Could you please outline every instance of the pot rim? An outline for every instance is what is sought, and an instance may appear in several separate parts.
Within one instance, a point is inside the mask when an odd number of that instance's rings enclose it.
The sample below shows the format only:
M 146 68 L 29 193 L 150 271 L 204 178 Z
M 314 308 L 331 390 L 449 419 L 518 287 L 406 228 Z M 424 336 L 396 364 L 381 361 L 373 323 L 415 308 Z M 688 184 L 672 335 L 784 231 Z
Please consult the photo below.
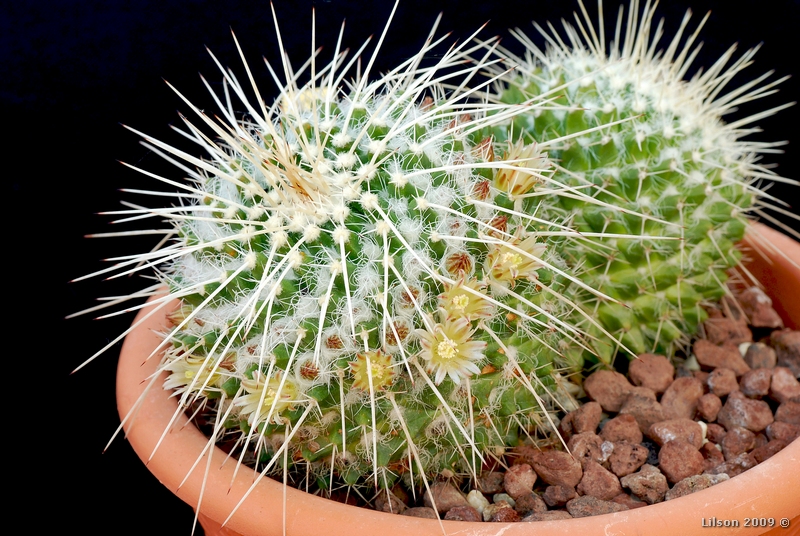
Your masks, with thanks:
M 211 519 L 216 527 L 224 521 L 245 495 L 249 494 L 222 529 L 243 534 L 285 534 L 292 535 L 325 533 L 334 536 L 352 536 L 356 534 L 408 534 L 437 536 L 442 534 L 507 535 L 597 533 L 601 528 L 604 534 L 673 534 L 698 531 L 714 519 L 721 521 L 738 521 L 739 527 L 728 532 L 742 535 L 764 533 L 764 528 L 744 527 L 745 518 L 774 518 L 776 528 L 781 518 L 793 519 L 793 526 L 800 522 L 800 505 L 795 494 L 783 490 L 800 490 L 800 441 L 795 441 L 773 457 L 736 477 L 691 495 L 623 512 L 559 521 L 540 521 L 531 526 L 526 523 L 480 523 L 423 519 L 385 513 L 347 505 L 312 495 L 267 478 L 244 466 L 235 471 L 236 461 L 214 446 L 210 460 L 206 454 L 209 440 L 178 410 L 177 400 L 161 387 L 166 373 L 155 377 L 158 356 L 146 359 L 162 341 L 157 332 L 162 329 L 166 307 L 150 305 L 140 311 L 134 322 L 140 324 L 127 336 L 121 352 L 117 375 L 117 404 L 127 439 L 151 472 L 171 491 L 201 513 L 204 524 Z M 777 279 L 794 281 L 798 289 L 795 293 L 775 293 L 775 281 L 765 286 L 778 303 L 775 307 L 800 323 L 800 243 L 757 223 L 745 243 L 753 248 L 753 236 L 770 241 L 775 248 L 763 248 L 772 265 L 754 255 L 748 270 L 757 275 L 773 270 Z

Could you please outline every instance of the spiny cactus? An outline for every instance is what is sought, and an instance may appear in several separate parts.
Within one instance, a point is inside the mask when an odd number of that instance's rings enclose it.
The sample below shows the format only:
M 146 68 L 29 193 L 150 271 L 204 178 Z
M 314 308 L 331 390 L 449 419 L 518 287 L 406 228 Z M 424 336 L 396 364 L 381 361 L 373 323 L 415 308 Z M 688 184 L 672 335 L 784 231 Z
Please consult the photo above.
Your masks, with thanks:
M 514 117 L 504 129 L 493 128 L 496 138 L 542 143 L 620 119 L 630 120 L 549 146 L 549 156 L 554 163 L 552 180 L 593 197 L 592 202 L 563 195 L 541 209 L 541 218 L 573 224 L 578 231 L 633 235 L 628 238 L 609 237 L 590 244 L 569 239 L 559 248 L 567 265 L 582 268 L 577 274 L 584 282 L 619 301 L 615 303 L 579 292 L 570 298 L 599 320 L 613 338 L 575 318 L 596 340 L 593 354 L 610 364 L 621 345 L 632 353 L 657 352 L 672 355 L 678 345 L 685 344 L 707 315 L 702 306 L 721 297 L 726 291 L 726 270 L 736 264 L 741 255 L 735 245 L 744 235 L 748 214 L 756 199 L 770 197 L 755 184 L 762 179 L 783 180 L 758 162 L 760 153 L 774 152 L 776 144 L 750 142 L 742 138 L 753 131 L 747 126 L 790 105 L 779 106 L 726 125 L 722 116 L 744 103 L 769 95 L 781 80 L 765 82 L 770 73 L 724 93 L 729 80 L 753 61 L 754 49 L 732 62 L 735 47 L 731 47 L 714 65 L 689 80 L 683 79 L 697 52 L 696 31 L 686 37 L 690 13 L 686 15 L 676 35 L 663 51 L 657 51 L 662 27 L 654 28 L 655 5 L 648 1 L 641 12 L 637 0 L 633 0 L 626 21 L 621 7 L 611 43 L 602 26 L 596 27 L 582 3 L 583 20 L 576 15 L 577 28 L 565 23 L 566 40 L 534 23 L 548 43 L 543 51 L 518 29 L 514 33 L 527 49 L 523 59 L 504 53 L 507 62 L 518 67 L 497 90 L 500 102 L 512 104 L 553 97 L 560 108 L 539 107 Z M 641 238 L 637 235 L 679 239 L 671 240 Z
M 444 473 L 477 474 L 483 462 L 546 424 L 553 397 L 569 400 L 568 384 L 555 371 L 567 359 L 553 343 L 583 347 L 580 331 L 563 321 L 576 307 L 561 295 L 570 285 L 587 286 L 568 273 L 548 242 L 576 233 L 538 217 L 538 204 L 561 194 L 558 188 L 541 188 L 553 170 L 544 144 L 513 143 L 500 146 L 482 140 L 481 132 L 530 107 L 493 105 L 472 97 L 491 80 L 471 90 L 444 91 L 442 83 L 457 78 L 463 88 L 488 62 L 465 65 L 464 59 L 483 46 L 472 42 L 450 49 L 433 67 L 420 67 L 420 61 L 438 42 L 427 42 L 418 55 L 370 83 L 371 59 L 362 77 L 345 83 L 346 74 L 355 61 L 338 52 L 321 70 L 311 58 L 309 82 L 301 86 L 287 59 L 283 69 L 287 81 L 274 105 L 265 104 L 254 84 L 255 103 L 232 73 L 221 68 L 225 91 L 217 99 L 221 117 L 212 119 L 186 101 L 202 122 L 202 129 L 185 120 L 187 137 L 197 143 L 204 156 L 194 156 L 143 134 L 145 145 L 189 175 L 186 183 L 144 172 L 179 193 L 144 192 L 177 200 L 177 207 L 133 209 L 124 215 L 166 217 L 175 227 L 158 250 L 127 258 L 106 271 L 123 275 L 156 266 L 160 282 L 142 293 L 156 295 L 160 284 L 170 287 L 168 295 L 157 299 L 156 311 L 170 308 L 162 369 L 169 373 L 165 387 L 174 390 L 183 409 L 195 405 L 213 413 L 212 441 L 232 437 L 241 448 L 240 461 L 253 454 L 263 472 L 286 470 L 284 455 L 290 464 L 302 463 L 323 489 L 335 475 L 348 484 L 390 485 L 400 476 L 413 480 Z M 235 117 L 234 98 L 248 111 L 245 119 Z M 526 196 L 536 186 L 542 195 Z
M 487 54 L 471 65 L 464 61 L 487 45 L 468 41 L 448 51 L 430 68 L 420 62 L 440 41 L 428 42 L 415 57 L 371 82 L 372 57 L 356 80 L 344 81 L 356 60 L 337 50 L 332 61 L 319 69 L 314 56 L 298 73 L 284 60 L 284 83 L 274 104 L 265 103 L 246 66 L 254 101 L 232 73 L 222 68 L 223 92 L 215 98 L 221 117 L 212 119 L 186 101 L 201 121 L 201 128 L 186 120 L 185 136 L 201 147 L 200 157 L 144 135 L 146 146 L 182 170 L 190 180 L 182 182 L 139 170 L 178 192 L 143 192 L 176 201 L 177 207 L 129 209 L 124 217 L 165 217 L 174 227 L 155 251 L 128 257 L 102 273 L 125 275 L 154 267 L 160 280 L 136 296 L 157 295 L 155 312 L 169 310 L 162 365 L 182 409 L 199 408 L 211 415 L 210 440 L 236 443 L 238 462 L 251 461 L 264 473 L 288 471 L 290 465 L 305 464 L 299 474 L 330 490 L 334 477 L 349 485 L 391 486 L 398 478 L 416 481 L 443 474 L 478 474 L 484 461 L 551 426 L 549 411 L 575 391 L 557 370 L 580 367 L 586 357 L 609 363 L 619 347 L 633 353 L 664 350 L 685 339 L 705 316 L 700 304 L 721 294 L 727 268 L 739 258 L 733 246 L 744 230 L 744 212 L 759 193 L 750 182 L 773 174 L 756 163 L 756 153 L 770 148 L 741 141 L 743 122 L 725 126 L 720 117 L 732 107 L 772 91 L 758 81 L 718 97 L 727 80 L 750 61 L 749 53 L 725 71 L 728 55 L 705 74 L 681 83 L 691 52 L 678 52 L 680 34 L 661 57 L 649 39 L 653 10 L 648 4 L 637 28 L 635 1 L 625 40 L 607 54 L 604 39 L 590 29 L 591 39 L 567 27 L 574 49 L 552 35 L 547 53 L 531 46 L 525 60 L 502 52 L 503 60 L 523 66 L 509 74 Z M 503 88 L 495 101 L 480 93 L 490 84 Z M 466 90 L 488 68 L 496 78 Z

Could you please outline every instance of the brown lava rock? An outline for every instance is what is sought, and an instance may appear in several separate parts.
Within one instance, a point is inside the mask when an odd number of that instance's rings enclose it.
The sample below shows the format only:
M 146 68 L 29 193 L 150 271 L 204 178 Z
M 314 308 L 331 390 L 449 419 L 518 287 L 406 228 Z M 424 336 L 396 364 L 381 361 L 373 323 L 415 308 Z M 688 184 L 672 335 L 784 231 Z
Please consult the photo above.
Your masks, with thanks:
M 746 398 L 739 390 L 731 394 L 717 417 L 717 421 L 729 431 L 734 427 L 739 426 L 754 432 L 759 432 L 765 429 L 769 424 L 773 422 L 773 415 L 771 410 L 766 402 L 759 400 L 754 400 Z
M 714 344 L 721 344 L 728 342 L 735 344 L 752 341 L 752 333 L 745 322 L 730 318 L 723 317 L 721 318 L 711 318 L 703 323 L 707 339 Z
M 785 422 L 791 424 L 800 425 L 800 400 L 790 400 L 780 404 L 775 413 L 775 421 Z
M 727 433 L 724 427 L 716 423 L 709 423 L 707 426 L 706 436 L 709 441 L 713 443 L 720 443 L 721 441 Z
M 705 393 L 708 389 L 707 383 L 709 376 L 709 372 L 699 370 L 695 371 L 692 371 L 692 376 L 701 382 L 702 385 Z
M 656 392 L 647 387 L 640 386 L 636 386 L 631 388 L 630 392 L 628 394 L 628 398 L 632 397 L 632 396 L 636 397 L 647 398 L 655 401 L 657 398 Z M 624 400 L 623 403 L 624 406 Z
M 598 370 L 586 378 L 583 387 L 589 397 L 599 403 L 604 411 L 616 412 L 620 411 L 621 406 L 628 394 L 633 387 L 623 375 L 617 372 L 609 370 Z
M 569 441 L 572 436 L 576 434 L 591 432 L 595 432 L 600 421 L 602 412 L 602 408 L 598 402 L 590 401 L 582 405 L 577 409 L 567 414 L 561 421 L 558 427 L 559 432 L 565 441 Z
M 435 509 L 441 514 L 445 513 L 455 506 L 467 506 L 468 502 L 462 493 L 452 484 L 448 482 L 436 482 L 431 485 L 430 494 L 427 490 L 423 497 L 423 502 L 426 507 L 434 508 L 435 502 Z M 431 499 L 431 493 L 433 496 L 433 502 Z
M 640 355 L 630 363 L 628 372 L 634 385 L 650 388 L 656 393 L 663 393 L 672 382 L 675 372 L 674 366 L 670 362 L 665 356 L 649 354 Z
M 445 514 L 444 519 L 447 520 L 477 522 L 482 522 L 483 520 L 482 515 L 476 509 L 468 505 L 466 506 L 457 506 L 452 508 Z
M 569 501 L 566 506 L 569 513 L 575 518 L 586 517 L 628 510 L 626 506 L 610 501 L 603 500 L 587 495 Z
M 772 440 L 765 444 L 754 449 L 751 453 L 754 458 L 758 463 L 762 463 L 787 446 L 788 442 L 784 440 Z
M 627 493 L 621 493 L 621 494 L 613 498 L 612 501 L 613 502 L 624 505 L 630 509 L 634 509 L 642 507 L 647 506 L 647 503 Z
M 564 506 L 568 501 L 578 496 L 577 493 L 573 487 L 568 487 L 557 485 L 553 486 L 548 486 L 543 493 L 543 499 L 550 508 Z
M 709 388 L 710 392 L 720 397 L 726 396 L 732 392 L 739 389 L 739 385 L 734 371 L 726 368 L 718 368 L 710 372 L 706 382 Z
M 520 516 L 506 501 L 500 501 L 499 503 L 491 504 L 483 514 L 485 520 L 492 522 L 516 522 L 520 520 Z M 488 514 L 488 520 L 487 517 L 487 512 Z
M 684 418 L 690 419 L 694 417 L 699 399 L 704 394 L 703 389 L 703 384 L 695 378 L 691 377 L 682 377 L 676 379 L 667 389 L 663 395 L 661 401 L 661 405 L 663 409 L 663 418 L 667 419 Z
M 629 414 L 634 417 L 640 430 L 645 434 L 653 423 L 661 421 L 665 418 L 664 412 L 660 403 L 656 401 L 654 393 L 652 397 L 648 394 L 641 394 L 637 392 L 628 395 L 620 409 L 620 414 Z M 638 387 L 637 390 L 645 390 L 646 388 Z M 646 389 L 651 394 L 653 390 Z
M 584 389 L 591 400 L 563 417 L 558 427 L 570 452 L 525 446 L 514 448 L 515 462 L 505 473 L 489 472 L 479 477 L 477 488 L 495 498 L 482 513 L 470 506 L 457 488 L 445 482 L 433 484 L 437 505 L 444 518 L 469 521 L 536 521 L 589 516 L 635 508 L 688 495 L 733 477 L 774 455 L 800 434 L 800 386 L 793 366 L 800 370 L 800 332 L 785 330 L 773 333 L 770 339 L 775 349 L 762 343 L 749 343 L 744 359 L 736 344 L 752 340 L 752 334 L 742 320 L 742 313 L 724 302 L 725 317 L 718 311 L 705 325 L 710 340 L 697 340 L 692 349 L 703 370 L 675 369 L 666 356 L 643 354 L 629 364 L 629 379 L 614 370 L 598 370 L 584 380 Z M 765 327 L 774 324 L 774 311 L 757 291 L 746 292 L 743 311 Z M 431 517 L 432 508 L 411 508 L 404 514 Z M 760 398 L 767 396 L 780 403 L 774 417 L 769 404 Z M 539 477 L 547 486 L 541 495 L 533 489 Z M 604 412 L 613 414 L 598 431 Z M 395 512 L 406 507 L 398 498 Z M 646 463 L 649 458 L 653 464 L 657 455 L 659 468 Z M 567 511 L 546 509 L 566 507 Z M 426 494 L 425 505 L 432 505 Z
M 707 340 L 701 339 L 695 342 L 693 346 L 693 350 L 698 362 L 706 369 L 727 368 L 733 370 L 736 376 L 740 376 L 751 369 L 742 357 L 737 345 L 728 343 L 718 346 Z
M 681 497 L 702 490 L 729 479 L 728 474 L 709 475 L 711 474 L 704 474 L 702 475 L 696 475 L 688 477 L 682 480 L 666 493 L 665 500 L 669 500 Z
M 574 415 L 573 420 L 573 428 L 576 434 L 587 433 L 595 433 L 601 419 L 602 409 L 601 405 L 597 402 L 593 401 L 588 401 L 579 408 L 571 413 Z
M 711 393 L 707 393 L 698 399 L 697 408 L 697 413 L 704 421 L 709 422 L 716 420 L 718 414 L 722 406 L 721 399 L 716 395 Z
M 725 458 L 721 450 L 712 442 L 707 442 L 700 448 L 700 452 L 704 459 L 703 466 L 703 471 L 707 471 L 712 469 L 725 462 Z
M 560 436 L 564 441 L 568 441 L 575 433 L 573 420 L 574 418 L 574 411 L 566 414 L 560 421 L 557 426 L 557 431 Z
M 618 478 L 599 464 L 593 461 L 587 461 L 584 466 L 582 479 L 578 485 L 577 490 L 579 494 L 591 496 L 603 500 L 610 500 L 623 492 Z
M 783 422 L 774 422 L 766 427 L 767 437 L 771 440 L 782 440 L 788 443 L 800 436 L 800 425 L 796 425 Z
M 747 429 L 740 427 L 734 427 L 726 434 L 721 443 L 722 451 L 726 460 L 730 460 L 743 453 L 751 450 L 755 448 L 755 434 Z
M 782 404 L 783 403 L 793 399 L 800 401 L 800 383 L 794 376 L 789 368 L 780 366 L 773 369 L 769 392 L 770 397 Z
M 710 474 L 714 475 L 725 474 L 732 478 L 757 465 L 757 461 L 751 453 L 742 453 L 735 457 L 706 472 L 706 474 Z
M 615 443 L 625 441 L 637 444 L 642 442 L 643 435 L 634 416 L 630 414 L 621 414 L 607 421 L 599 435 L 605 440 Z
M 520 521 L 525 522 L 551 521 L 560 520 L 571 519 L 574 517 L 566 511 L 562 510 L 553 510 L 545 512 L 529 514 Z
M 772 300 L 758 287 L 755 286 L 747 289 L 737 296 L 737 300 L 743 311 L 747 315 L 749 322 L 753 327 L 766 328 L 783 328 L 783 321 L 772 306 Z
M 625 476 L 620 479 L 622 486 L 629 489 L 635 495 L 649 504 L 653 504 L 663 501 L 665 495 L 669 488 L 667 480 L 658 468 L 645 464 L 638 472 Z
M 775 367 L 777 363 L 777 356 L 775 351 L 771 346 L 758 342 L 750 345 L 748 348 L 744 357 L 745 362 L 753 369 L 758 369 L 765 368 L 770 369 Z
M 401 515 L 413 517 L 433 519 L 438 519 L 436 512 L 433 508 L 427 507 L 412 507 L 414 508 L 409 508 L 403 511 Z
M 504 488 L 507 494 L 515 499 L 524 495 L 530 494 L 537 479 L 537 475 L 533 470 L 529 464 L 524 463 L 510 466 L 504 475 Z
M 547 511 L 547 505 L 541 497 L 535 493 L 532 492 L 525 495 L 515 498 L 516 503 L 514 507 L 518 514 L 523 517 L 531 513 L 539 513 Z
M 478 476 L 477 485 L 477 489 L 483 493 L 491 495 L 502 492 L 505 475 L 504 473 L 497 471 L 490 471 L 482 474 Z
M 534 450 L 530 455 L 530 464 L 542 480 L 546 483 L 552 485 L 558 485 L 574 488 L 580 482 L 583 473 L 580 462 L 576 458 L 565 452 L 552 450 L 544 451 Z
M 614 443 L 614 449 L 608 461 L 611 471 L 618 477 L 622 477 L 630 474 L 636 471 L 646 462 L 649 455 L 649 450 L 642 445 L 623 442 Z
M 672 440 L 681 440 L 690 444 L 696 449 L 701 448 L 703 441 L 703 431 L 700 425 L 696 422 L 690 419 L 681 418 L 667 420 L 656 423 L 651 426 L 648 432 L 648 436 L 654 440 L 661 446 Z
M 777 356 L 777 365 L 783 367 L 789 368 L 795 377 L 800 376 L 800 331 L 786 329 L 779 331 L 774 331 L 770 336 L 771 341 Z
M 585 466 L 586 461 L 594 461 L 598 463 L 602 463 L 606 460 L 607 456 L 602 449 L 603 439 L 594 433 L 582 433 L 573 436 L 568 443 L 568 449 L 575 458 L 579 460 L 582 466 Z
M 697 448 L 685 441 L 677 439 L 665 443 L 661 448 L 658 455 L 659 463 L 659 468 L 671 483 L 676 483 L 683 479 L 693 475 L 700 474 L 703 470 L 703 464 L 704 460 L 702 455 Z
M 407 509 L 407 505 L 398 497 L 390 491 L 383 491 L 375 498 L 375 510 L 395 514 L 401 513 Z
M 769 389 L 771 381 L 772 369 L 766 368 L 755 368 L 743 375 L 740 381 L 739 387 L 743 394 L 750 398 L 759 398 L 765 396 L 769 393 Z

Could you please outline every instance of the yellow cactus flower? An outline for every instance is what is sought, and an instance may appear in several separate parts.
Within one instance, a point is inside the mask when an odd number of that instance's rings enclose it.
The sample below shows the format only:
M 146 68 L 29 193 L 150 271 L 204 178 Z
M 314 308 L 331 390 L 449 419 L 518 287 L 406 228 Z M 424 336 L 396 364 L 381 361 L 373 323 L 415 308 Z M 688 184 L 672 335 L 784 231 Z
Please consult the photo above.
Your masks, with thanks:
M 459 384 L 462 377 L 468 377 L 474 374 L 479 374 L 481 369 L 475 364 L 484 357 L 482 353 L 486 346 L 485 342 L 472 340 L 473 330 L 469 321 L 465 316 L 457 318 L 445 318 L 443 322 L 435 324 L 432 332 L 424 329 L 415 330 L 421 341 L 422 349 L 421 356 L 427 363 L 426 370 L 434 375 L 434 381 L 438 386 L 447 375 L 454 383 Z
M 540 172 L 547 170 L 550 166 L 546 153 L 542 153 L 535 142 L 527 145 L 521 140 L 514 144 L 509 144 L 509 149 L 504 153 L 503 160 L 514 161 L 506 168 L 498 169 L 494 181 L 495 187 L 506 194 L 511 199 L 526 193 L 533 189 L 536 185 L 542 182 Z
M 544 244 L 536 243 L 536 236 L 530 236 L 522 241 L 518 239 L 503 244 L 494 243 L 486 259 L 486 272 L 493 281 L 504 285 L 509 285 L 513 288 L 516 279 L 526 278 L 532 281 L 537 280 L 537 269 L 542 266 L 540 259 L 545 249 Z
M 222 380 L 222 375 L 225 371 L 225 363 L 215 366 L 215 361 L 204 357 L 200 357 L 183 354 L 181 356 L 168 364 L 165 369 L 171 372 L 164 385 L 165 389 L 175 389 L 178 394 L 187 391 L 197 392 L 221 386 Z
M 448 285 L 445 292 L 439 296 L 439 307 L 445 310 L 448 317 L 456 318 L 459 317 L 465 317 L 470 321 L 480 318 L 487 318 L 492 316 L 495 310 L 494 306 L 485 296 L 485 285 L 479 282 L 473 278 L 465 282 L 462 278 L 453 286 Z
M 272 423 L 282 423 L 281 413 L 288 409 L 292 409 L 297 402 L 299 392 L 297 386 L 288 376 L 281 387 L 283 371 L 277 371 L 272 377 L 267 380 L 265 375 L 259 369 L 253 373 L 253 379 L 243 379 L 241 384 L 247 394 L 240 396 L 234 401 L 235 405 L 241 407 L 240 414 L 246 417 L 250 425 L 254 426 L 270 418 Z

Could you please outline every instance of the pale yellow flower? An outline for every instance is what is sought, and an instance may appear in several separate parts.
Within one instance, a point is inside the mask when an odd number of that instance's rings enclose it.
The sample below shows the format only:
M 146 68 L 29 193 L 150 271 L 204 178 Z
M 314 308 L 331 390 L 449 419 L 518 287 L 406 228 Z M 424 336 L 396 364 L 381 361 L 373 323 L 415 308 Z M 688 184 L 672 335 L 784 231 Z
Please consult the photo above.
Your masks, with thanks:
M 505 285 L 509 285 L 513 288 L 515 280 L 525 278 L 533 281 L 537 279 L 537 269 L 542 266 L 540 259 L 545 249 L 544 244 L 536 243 L 536 236 L 530 236 L 522 241 L 518 239 L 502 244 L 494 243 L 486 259 L 486 272 L 493 281 Z
M 234 405 L 241 407 L 240 414 L 246 417 L 250 425 L 254 426 L 270 418 L 271 422 L 282 423 L 281 413 L 288 409 L 292 409 L 297 402 L 299 392 L 297 386 L 288 376 L 281 387 L 282 371 L 278 371 L 268 380 L 260 370 L 256 370 L 253 374 L 253 379 L 243 379 L 241 384 L 246 393 L 235 400 Z
M 187 391 L 196 392 L 205 389 L 219 387 L 224 380 L 222 379 L 226 364 L 217 365 L 213 359 L 184 354 L 168 364 L 165 369 L 171 372 L 164 385 L 164 389 L 173 389 L 179 393 Z
M 421 342 L 422 348 L 421 357 L 427 362 L 426 367 L 427 371 L 434 374 L 434 381 L 438 386 L 447 375 L 454 383 L 459 384 L 461 378 L 480 373 L 480 368 L 475 364 L 484 357 L 482 353 L 486 346 L 485 342 L 472 340 L 473 330 L 469 320 L 465 317 L 447 318 L 441 323 L 435 324 L 432 332 L 424 329 L 416 330 Z
M 375 391 L 380 390 L 390 385 L 394 376 L 391 357 L 379 350 L 358 354 L 356 361 L 350 363 L 351 372 L 354 378 L 353 386 L 364 391 L 369 391 L 370 387 L 370 375 L 372 380 L 372 387 Z M 369 367 L 367 362 L 369 357 Z
M 447 316 L 453 318 L 466 317 L 469 321 L 480 318 L 487 318 L 492 316 L 495 310 L 494 305 L 486 298 L 485 289 L 485 285 L 479 282 L 473 278 L 465 282 L 462 278 L 454 285 L 447 285 L 445 292 L 439 296 L 439 307 L 443 309 L 447 312 Z
M 503 156 L 504 161 L 512 160 L 517 161 L 509 164 L 510 168 L 498 169 L 494 181 L 495 187 L 507 194 L 510 199 L 526 193 L 533 189 L 536 185 L 542 182 L 540 173 L 550 167 L 550 163 L 547 157 L 547 153 L 542 153 L 535 142 L 525 146 L 521 140 L 514 144 L 509 144 L 509 148 Z

